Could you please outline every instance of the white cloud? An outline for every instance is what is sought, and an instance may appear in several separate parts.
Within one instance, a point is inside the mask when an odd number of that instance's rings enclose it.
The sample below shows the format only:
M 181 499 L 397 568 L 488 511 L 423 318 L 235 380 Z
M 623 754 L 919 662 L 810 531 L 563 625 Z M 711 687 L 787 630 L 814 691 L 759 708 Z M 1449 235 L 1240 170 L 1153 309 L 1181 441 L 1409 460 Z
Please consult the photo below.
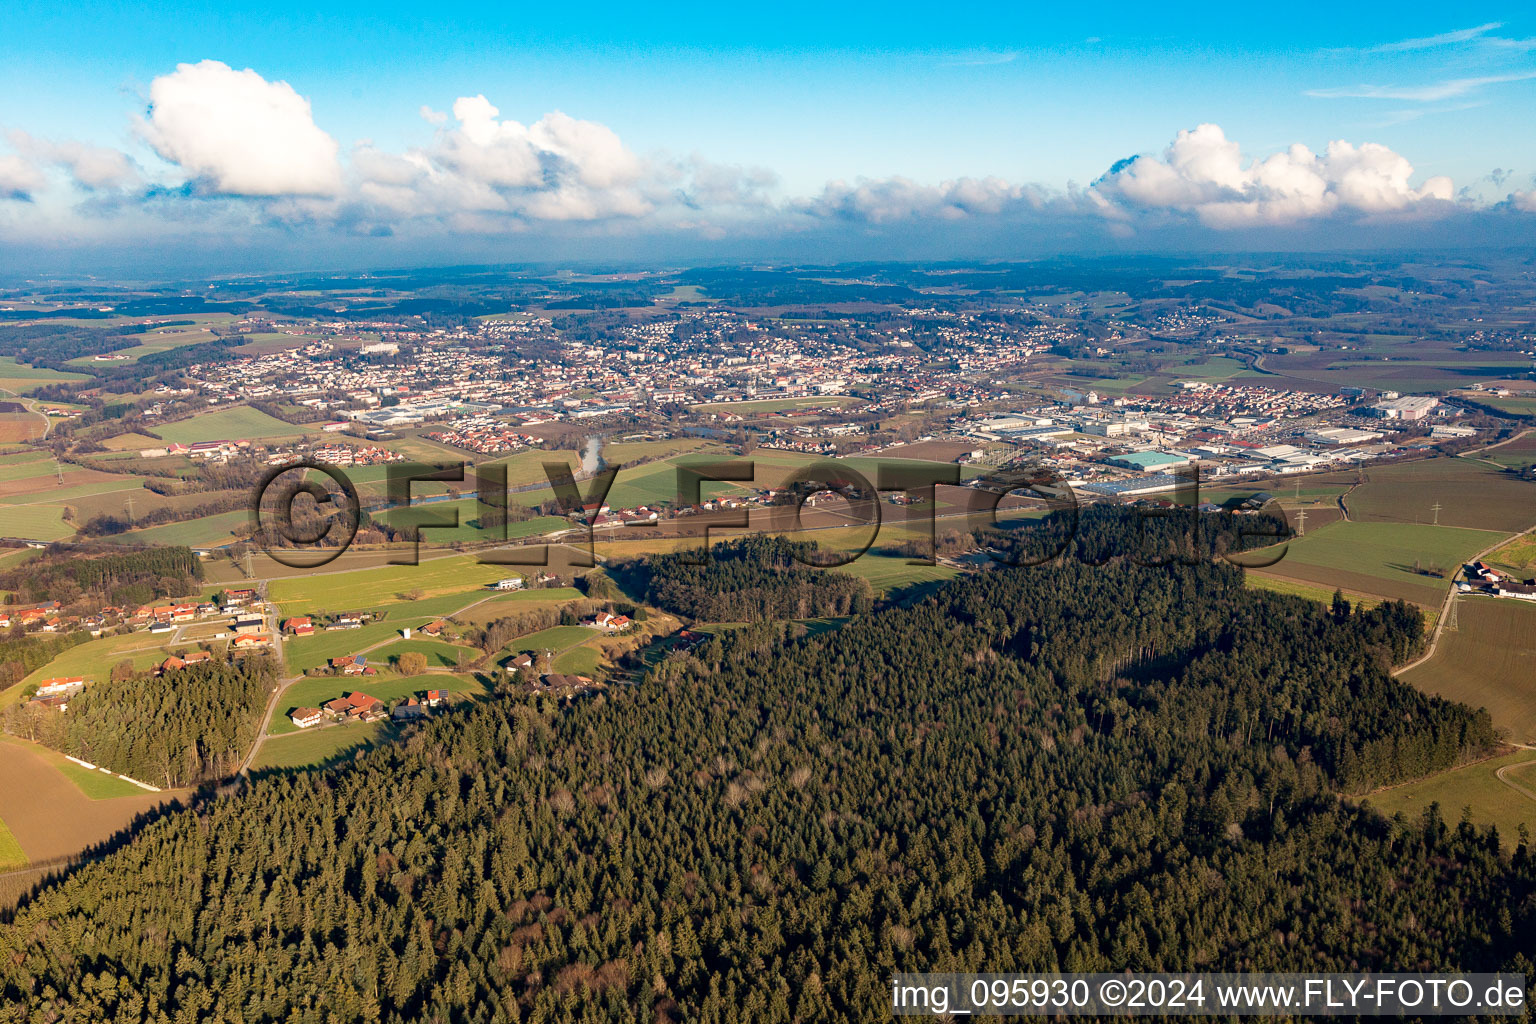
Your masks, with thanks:
M 1536 191 L 1516 191 L 1509 196 L 1509 201 L 1518 209 L 1525 212 L 1536 213 Z
M 1501 22 L 1492 22 L 1465 29 L 1454 30 L 1425 37 L 1405 39 L 1369 48 L 1366 52 L 1375 53 L 1382 53 L 1412 51 L 1443 47 L 1474 40 L 1502 27 Z
M 0 199 L 30 200 L 34 194 L 42 189 L 46 183 L 42 172 L 28 160 L 16 155 L 0 155 Z
M 1366 84 L 1355 86 L 1308 90 L 1306 95 L 1316 98 L 1354 98 L 1385 99 L 1415 102 L 1435 102 L 1467 95 L 1490 85 L 1524 81 L 1536 78 L 1536 71 L 1451 79 L 1420 86 L 1385 86 Z
M 1015 185 L 996 177 L 980 179 L 965 178 L 934 185 L 924 185 L 900 176 L 878 180 L 862 179 L 852 184 L 840 181 L 830 182 L 819 195 L 800 204 L 802 210 L 816 215 L 878 224 L 917 218 L 957 220 L 975 216 L 996 216 L 1020 201 L 1038 207 L 1042 193 L 1033 187 Z
M 140 131 L 158 153 L 217 194 L 262 197 L 334 195 L 342 186 L 337 143 L 315 124 L 309 102 L 285 82 L 269 82 L 251 68 L 239 72 L 218 61 L 206 60 L 196 64 L 180 64 L 175 72 L 155 78 L 150 87 L 150 109 Z
M 429 107 L 422 107 L 422 117 L 442 125 L 432 145 L 395 156 L 364 145 L 352 154 L 359 198 L 393 213 L 410 216 L 462 217 L 457 223 L 480 229 L 499 223 L 497 217 L 528 220 L 581 221 L 639 217 L 651 212 L 654 204 L 645 195 L 649 168 L 629 150 L 609 127 L 554 111 L 528 126 L 514 120 L 499 120 L 500 112 L 484 95 L 458 98 L 452 106 L 452 126 Z
M 1454 198 L 1449 178 L 1432 177 L 1416 190 L 1409 182 L 1414 169 L 1406 159 L 1383 145 L 1367 143 L 1357 147 L 1343 141 L 1331 142 L 1321 157 L 1299 143 L 1261 160 L 1246 161 L 1237 143 L 1227 139 L 1219 125 L 1205 124 L 1181 132 L 1160 158 L 1141 156 L 1119 163 L 1092 188 L 1113 210 L 1134 209 L 1191 213 L 1209 227 L 1224 228 L 1293 223 L 1327 216 L 1339 211 L 1369 215 L 1399 212 Z
M 22 131 L 13 131 L 9 136 L 11 143 L 16 149 L 39 163 L 56 165 L 64 168 L 75 182 L 87 189 L 100 190 L 117 189 L 138 183 L 140 176 L 132 161 L 123 153 L 114 149 L 69 140 L 55 141 L 32 136 Z

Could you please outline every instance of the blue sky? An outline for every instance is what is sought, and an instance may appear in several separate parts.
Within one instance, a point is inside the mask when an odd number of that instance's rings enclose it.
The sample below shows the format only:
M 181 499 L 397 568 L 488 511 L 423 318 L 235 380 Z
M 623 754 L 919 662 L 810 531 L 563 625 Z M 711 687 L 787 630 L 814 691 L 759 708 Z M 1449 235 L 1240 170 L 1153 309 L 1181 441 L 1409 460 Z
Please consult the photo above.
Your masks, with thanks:
M 1413 167 L 1391 212 L 1442 206 L 1436 220 L 1520 207 L 1536 173 L 1536 15 L 1515 7 L 1348 4 L 1172 10 L 1162 5 L 862 6 L 783 4 L 748 12 L 728 5 L 369 5 L 366 13 L 344 5 L 125 3 L 44 4 L 10 3 L 0 43 L 0 129 L 10 137 L 10 210 L 0 207 L 0 238 L 14 243 L 68 234 L 48 247 L 106 245 L 130 229 L 172 246 L 209 223 L 251 223 L 250 238 L 300 234 L 311 244 L 355 247 L 341 235 L 407 238 L 419 250 L 432 232 L 397 205 L 385 211 L 361 184 L 354 147 L 413 157 L 451 231 L 504 236 L 668 237 L 731 238 L 816 234 L 818 218 L 861 218 L 889 234 L 906 218 L 914 239 L 940 222 L 1012 215 L 1047 204 L 1054 219 L 1098 215 L 1105 239 L 1166 228 L 1234 230 L 1233 206 L 1211 213 L 1212 188 L 1261 202 L 1277 185 L 1226 180 L 1222 170 L 1178 188 L 1147 175 L 1085 197 L 1080 193 L 1120 159 L 1145 153 L 1149 173 L 1180 132 L 1216 124 L 1247 165 L 1301 143 L 1320 156 L 1332 140 L 1379 144 Z M 155 82 L 205 60 L 291 86 L 338 153 L 326 206 L 235 186 L 213 163 L 187 160 L 186 121 L 145 131 L 143 119 Z M 636 194 L 611 201 L 585 178 L 579 202 L 565 191 L 555 217 L 526 201 L 528 185 L 500 212 L 477 200 L 467 218 L 464 154 L 449 155 L 455 100 L 479 95 L 497 108 L 496 119 L 529 127 L 553 110 L 604 127 L 644 166 L 624 171 Z M 948 193 L 890 204 L 828 195 L 828 182 L 905 182 L 908 189 L 990 177 L 1017 187 L 993 201 L 954 201 Z M 109 189 L 60 180 L 60 143 L 119 150 L 135 172 Z M 1345 194 L 1302 214 L 1295 204 L 1240 211 L 1241 226 L 1315 227 L 1319 217 L 1378 217 L 1386 207 Z M 715 209 L 690 162 L 735 169 L 752 179 L 753 202 Z M 537 150 L 546 178 L 577 168 L 585 158 L 556 142 Z M 202 77 L 180 93 L 218 92 L 218 81 Z M 177 209 L 164 198 L 178 188 L 197 200 Z M 283 149 L 279 125 L 262 142 Z M 684 217 L 665 194 L 686 195 Z M 1335 160 L 1328 187 L 1348 172 Z

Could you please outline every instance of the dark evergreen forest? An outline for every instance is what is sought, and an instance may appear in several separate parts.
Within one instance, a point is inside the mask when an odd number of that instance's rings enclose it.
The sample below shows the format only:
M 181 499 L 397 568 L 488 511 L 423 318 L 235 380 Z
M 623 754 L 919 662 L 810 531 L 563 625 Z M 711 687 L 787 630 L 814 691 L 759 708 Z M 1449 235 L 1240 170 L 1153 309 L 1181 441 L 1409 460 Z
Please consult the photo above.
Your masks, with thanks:
M 235 662 L 219 662 L 172 671 L 161 678 L 144 672 L 92 683 L 70 699 L 66 713 L 30 704 L 11 704 L 0 715 L 4 730 L 163 788 L 177 788 L 223 777 L 233 772 L 255 739 L 267 699 L 275 684 L 276 673 L 268 657 L 254 656 Z
M 436 721 L 337 770 L 276 776 L 150 824 L 132 843 L 35 897 L 0 932 L 0 1021 L 597 1021 L 808 1022 L 888 1020 L 888 976 L 900 970 L 1535 969 L 1527 958 L 1536 925 L 1536 866 L 1522 841 L 1440 819 L 1387 820 L 1340 797 L 1471 757 L 1494 740 L 1485 716 L 1394 682 L 1388 666 L 1420 643 L 1420 617 L 1402 605 L 1362 613 L 1244 589 L 1240 571 L 1217 564 L 1158 568 L 1070 561 L 1056 567 L 992 571 L 953 584 L 918 604 L 863 613 L 835 632 L 798 638 L 792 623 L 748 625 L 661 663 L 639 683 L 567 705 L 508 697 Z

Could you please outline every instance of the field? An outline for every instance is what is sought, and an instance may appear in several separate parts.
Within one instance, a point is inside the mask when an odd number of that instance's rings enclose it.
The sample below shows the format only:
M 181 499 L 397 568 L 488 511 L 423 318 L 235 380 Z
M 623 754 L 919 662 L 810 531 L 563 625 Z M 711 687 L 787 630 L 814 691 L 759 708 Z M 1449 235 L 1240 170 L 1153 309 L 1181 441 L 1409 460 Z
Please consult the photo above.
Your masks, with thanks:
M 281 606 L 285 616 L 309 614 L 321 609 L 340 610 L 370 608 L 380 604 L 398 602 L 407 594 L 418 591 L 423 599 L 458 593 L 468 595 L 494 581 L 521 573 L 508 566 L 484 565 L 473 555 L 456 555 L 422 561 L 419 565 L 398 565 L 329 573 L 323 570 L 304 576 L 273 580 L 269 585 L 267 598 Z M 494 596 L 493 592 L 485 590 L 484 597 Z
M 1469 557 L 1498 540 L 1500 535 L 1487 531 L 1384 522 L 1339 522 L 1332 523 L 1289 542 L 1284 559 L 1261 571 L 1261 575 L 1299 581 L 1332 589 L 1337 587 L 1358 593 L 1405 600 L 1431 607 L 1439 605 L 1450 582 L 1450 575 Z M 1443 580 L 1414 572 L 1416 562 L 1425 569 L 1436 565 L 1447 574 Z M 1278 548 L 1260 550 L 1242 560 L 1255 564 L 1278 553 Z
M 517 638 L 509 643 L 506 649 L 508 653 L 553 651 L 558 652 L 592 639 L 600 634 L 594 629 L 582 626 L 557 626 Z
M 456 668 L 460 654 L 471 660 L 479 654 L 477 649 L 434 640 L 411 639 L 398 641 L 369 653 L 370 661 L 391 664 L 405 653 L 420 653 L 426 656 L 428 668 Z
M 1485 557 L 1485 561 L 1523 577 L 1530 576 L 1536 569 L 1536 532 L 1515 538 Z
M 958 571 L 946 565 L 907 564 L 912 560 L 907 556 L 882 554 L 876 546 L 848 564 L 828 571 L 842 572 L 861 577 L 869 581 L 878 596 L 885 596 L 895 591 L 911 587 L 938 583 L 954 577 Z
M 1365 469 L 1366 482 L 1352 490 L 1345 499 L 1353 520 L 1432 524 L 1437 514 L 1432 507 L 1439 503 L 1438 522 L 1442 525 L 1515 533 L 1536 523 L 1536 486 L 1472 459 L 1442 458 Z M 1355 480 L 1354 474 L 1330 474 L 1307 481 L 1315 487 L 1320 481 Z M 1275 493 L 1283 494 L 1283 486 Z
M 1400 677 L 1420 690 L 1488 709 L 1495 726 L 1505 731 L 1512 742 L 1536 744 L 1536 605 L 1514 600 L 1482 597 L 1458 598 L 1456 630 L 1442 632 L 1434 657 Z
M 201 441 L 253 439 L 299 436 L 304 431 L 300 428 L 276 419 L 250 407 L 241 406 L 199 414 L 187 420 L 159 425 L 153 431 L 166 441 L 187 444 Z
M 21 681 L 21 687 L 50 677 L 81 675 L 92 681 L 105 681 L 114 665 L 126 658 L 134 662 L 136 668 L 144 669 L 166 658 L 168 633 L 157 637 L 143 631 L 119 636 L 110 636 L 88 641 L 65 650 L 50 662 L 30 674 Z
M 252 765 L 253 770 L 316 768 L 358 751 L 393 740 L 398 731 L 390 722 L 366 723 L 360 723 L 324 728 L 317 728 L 282 736 L 269 736 L 263 743 Z
M 1464 810 L 1469 810 L 1472 821 L 1480 825 L 1496 825 L 1503 841 L 1513 847 L 1521 824 L 1536 835 L 1536 802 L 1514 786 L 1536 793 L 1536 750 L 1520 750 L 1513 753 L 1440 773 L 1416 782 L 1371 794 L 1364 801 L 1379 812 L 1390 817 L 1399 813 L 1414 821 L 1433 803 L 1439 803 L 1441 817 L 1450 825 L 1459 821 Z M 1498 773 L 1501 769 L 1509 782 L 1500 781 Z
M 72 536 L 75 531 L 63 518 L 64 508 L 60 505 L 48 504 L 0 505 L 0 536 L 43 541 L 57 541 Z
M 483 529 L 478 523 L 478 517 L 490 510 L 473 497 L 456 500 L 388 509 L 378 517 L 393 529 L 407 529 L 414 525 L 420 527 L 420 541 L 426 546 L 458 543 L 493 542 L 537 536 L 571 528 L 571 521 L 558 516 L 536 516 L 530 519 L 508 523 L 504 529 Z M 432 525 L 436 521 L 450 518 L 456 512 L 458 519 L 457 526 Z
M 52 383 L 83 380 L 89 375 L 79 373 L 60 371 L 18 363 L 13 356 L 0 356 L 0 389 L 18 394 L 24 394 L 39 387 Z
M 13 738 L 0 736 L 0 777 L 6 781 L 0 788 L 0 818 L 27 859 L 37 865 L 73 856 L 86 848 L 104 841 L 131 824 L 135 817 L 181 795 L 177 793 L 154 794 L 112 779 L 130 791 L 116 798 L 94 798 L 84 792 L 60 767 L 71 764 L 56 752 Z M 78 770 L 82 776 L 101 774 Z
M 1245 583 L 1250 588 L 1304 598 L 1326 604 L 1331 603 L 1334 590 L 1323 586 L 1307 584 L 1291 580 L 1265 576 L 1255 572 L 1248 572 L 1245 576 Z M 1356 609 L 1367 610 L 1381 603 L 1380 597 L 1344 591 L 1344 595 Z
M 179 522 L 175 522 L 114 535 L 106 539 L 116 543 L 147 544 L 161 546 L 215 547 L 230 543 L 234 540 L 233 528 L 251 522 L 251 513 L 244 511 L 232 511 Z
M 602 653 L 593 646 L 580 645 L 555 656 L 552 667 L 555 672 L 589 676 L 594 676 L 602 664 Z
M 269 735 L 281 735 L 302 731 L 287 716 L 295 709 L 301 707 L 319 707 L 325 702 L 348 693 L 363 692 L 388 704 L 428 689 L 441 689 L 451 694 L 469 696 L 480 696 L 487 692 L 482 684 L 469 677 L 445 673 L 430 673 L 414 676 L 383 675 L 370 677 L 331 676 L 307 678 L 293 684 L 284 691 L 278 701 L 277 709 L 268 731 Z M 311 727 L 314 732 L 345 731 L 354 728 L 358 723 Z
M 10 830 L 3 821 L 0 821 L 0 872 L 12 871 L 24 867 L 28 864 L 28 858 Z
M 45 451 L 35 452 L 27 451 L 8 456 L 0 464 L 0 482 L 4 482 L 53 475 L 55 470 L 55 460 Z

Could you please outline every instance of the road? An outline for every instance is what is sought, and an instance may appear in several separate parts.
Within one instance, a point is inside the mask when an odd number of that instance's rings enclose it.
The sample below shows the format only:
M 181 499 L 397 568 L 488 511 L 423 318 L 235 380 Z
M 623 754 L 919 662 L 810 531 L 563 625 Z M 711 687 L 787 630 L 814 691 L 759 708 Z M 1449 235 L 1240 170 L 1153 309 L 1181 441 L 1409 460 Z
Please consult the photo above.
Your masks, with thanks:
M 1461 573 L 1460 569 L 1452 575 L 1451 585 L 1443 602 L 1436 625 L 1425 653 L 1413 661 L 1397 668 L 1393 672 L 1394 677 L 1400 676 L 1404 673 L 1428 661 L 1434 654 L 1444 629 L 1452 603 L 1458 596 L 1456 580 Z M 1517 539 L 1536 531 L 1536 526 L 1531 526 L 1517 534 L 1505 536 L 1476 553 L 1466 560 L 1468 563 L 1480 560 L 1493 551 Z
M 1506 773 L 1518 768 L 1527 767 L 1534 762 L 1527 761 L 1518 764 L 1506 765 L 1498 769 L 1495 774 L 1498 780 L 1522 796 L 1536 803 L 1536 792 L 1527 787 L 1508 778 Z M 1525 745 L 1518 745 L 1525 749 L 1536 749 Z
M 236 778 L 248 779 L 250 768 L 266 739 L 276 710 L 285 692 L 294 684 L 306 678 L 302 673 L 280 678 L 268 700 L 255 741 L 235 773 Z M 278 664 L 285 665 L 282 647 L 283 640 L 280 628 L 280 612 L 276 603 L 264 602 L 270 622 Z M 438 617 L 445 618 L 462 614 L 500 595 L 494 593 L 483 595 L 465 605 Z M 365 654 L 394 643 L 401 638 L 397 635 L 392 635 L 352 653 Z

